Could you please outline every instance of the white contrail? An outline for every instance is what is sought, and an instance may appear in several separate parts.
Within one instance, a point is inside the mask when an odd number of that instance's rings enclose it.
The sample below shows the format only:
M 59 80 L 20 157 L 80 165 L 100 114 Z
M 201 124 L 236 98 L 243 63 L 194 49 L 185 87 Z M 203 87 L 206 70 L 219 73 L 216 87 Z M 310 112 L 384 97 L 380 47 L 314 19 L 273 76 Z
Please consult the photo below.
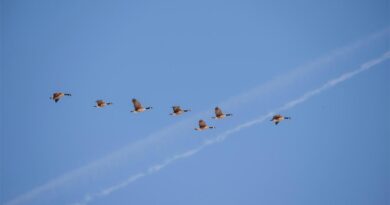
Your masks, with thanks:
M 310 72 L 319 71 L 321 66 L 327 65 L 335 60 L 352 53 L 360 48 L 367 46 L 374 41 L 379 39 L 383 37 L 388 37 L 390 32 L 390 27 L 383 30 L 372 34 L 366 38 L 357 41 L 353 43 L 343 47 L 336 49 L 324 56 L 316 59 L 292 70 L 283 75 L 277 76 L 274 78 L 241 94 L 232 97 L 219 104 L 223 107 L 227 108 L 231 106 L 237 105 L 241 106 L 246 103 L 252 101 L 260 95 L 268 92 L 272 92 L 276 89 L 291 83 L 296 80 L 301 78 L 305 78 Z
M 244 129 L 263 122 L 268 119 L 273 115 L 273 112 L 266 114 L 261 116 L 255 119 L 239 125 L 231 129 L 224 132 L 213 139 L 207 140 L 201 145 L 197 147 L 184 152 L 173 156 L 160 163 L 154 165 L 145 171 L 139 173 L 131 176 L 122 182 L 118 184 L 114 185 L 94 194 L 90 194 L 84 197 L 84 199 L 80 202 L 75 203 L 74 205 L 85 205 L 93 200 L 98 197 L 106 196 L 120 189 L 124 188 L 135 181 L 141 178 L 152 174 L 159 171 L 169 165 L 181 159 L 189 158 L 202 150 L 207 147 L 214 144 L 222 142 L 228 138 L 231 135 Z M 299 104 L 303 103 L 312 97 L 319 94 L 324 91 L 345 81 L 364 71 L 368 70 L 390 58 L 390 50 L 378 58 L 367 62 L 361 65 L 360 68 L 350 72 L 345 73 L 336 78 L 332 79 L 328 81 L 320 87 L 310 91 L 298 98 L 288 102 L 281 107 L 277 108 L 274 112 L 278 112 L 292 108 Z
M 115 167 L 128 162 L 131 157 L 137 156 L 137 153 L 146 149 L 153 145 L 160 143 L 160 144 L 173 139 L 181 130 L 186 129 L 187 125 L 191 125 L 194 119 L 197 119 L 197 116 L 187 119 L 158 131 L 137 142 L 128 145 L 118 150 L 88 164 L 84 166 L 64 174 L 13 199 L 5 203 L 5 205 L 18 205 L 27 204 L 40 196 L 49 196 L 48 192 L 52 191 L 73 183 L 77 183 L 81 180 L 87 181 L 88 180 L 92 181 L 97 179 L 109 170 L 115 169 Z M 349 54 L 363 47 L 368 45 L 377 40 L 388 36 L 390 29 L 386 28 L 363 39 L 335 50 L 329 54 L 314 61 L 306 65 L 293 70 L 286 74 L 273 79 L 267 82 L 262 85 L 240 95 L 233 97 L 222 103 L 219 103 L 225 107 L 240 105 L 250 101 L 268 91 L 268 92 L 276 87 L 281 86 L 282 82 L 286 85 L 297 79 L 305 73 L 312 71 L 320 65 L 324 65 L 336 60 L 341 57 Z M 144 176 L 138 176 L 137 179 Z M 177 156 L 179 159 L 183 157 Z M 129 179 L 130 181 L 135 179 Z M 170 161 L 167 162 L 169 165 Z

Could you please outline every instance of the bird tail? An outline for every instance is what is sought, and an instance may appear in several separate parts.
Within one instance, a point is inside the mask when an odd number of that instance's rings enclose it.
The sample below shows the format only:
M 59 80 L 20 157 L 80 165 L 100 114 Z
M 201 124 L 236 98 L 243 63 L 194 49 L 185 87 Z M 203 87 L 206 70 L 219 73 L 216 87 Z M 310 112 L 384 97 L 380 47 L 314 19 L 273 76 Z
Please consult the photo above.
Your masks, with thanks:
M 67 96 L 73 96 L 71 94 L 67 93 L 63 95 Z
M 154 108 L 152 107 L 147 107 L 144 109 L 148 110 Z

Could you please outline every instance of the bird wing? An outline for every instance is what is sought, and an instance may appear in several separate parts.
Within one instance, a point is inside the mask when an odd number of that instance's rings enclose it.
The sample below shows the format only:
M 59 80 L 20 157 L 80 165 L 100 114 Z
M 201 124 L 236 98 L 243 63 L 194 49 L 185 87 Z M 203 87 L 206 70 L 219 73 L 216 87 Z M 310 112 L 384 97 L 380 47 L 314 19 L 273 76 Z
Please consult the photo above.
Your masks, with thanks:
M 282 116 L 278 114 L 276 115 L 274 115 L 272 119 L 272 120 L 276 120 L 281 118 Z
M 59 98 L 62 94 L 61 92 L 55 92 L 57 93 L 53 93 L 53 99 Z
M 174 114 L 175 113 L 179 113 L 181 110 L 180 106 L 174 106 L 172 107 L 173 109 Z
M 218 107 L 215 107 L 215 113 L 216 117 L 222 116 L 223 114 L 222 110 Z
M 132 102 L 134 106 L 135 110 L 141 109 L 142 107 L 141 103 L 136 99 L 132 99 Z
M 99 105 L 99 106 L 105 103 L 104 102 L 103 100 L 96 100 L 97 105 Z
M 205 128 L 207 125 L 204 120 L 199 120 L 199 127 L 201 128 Z

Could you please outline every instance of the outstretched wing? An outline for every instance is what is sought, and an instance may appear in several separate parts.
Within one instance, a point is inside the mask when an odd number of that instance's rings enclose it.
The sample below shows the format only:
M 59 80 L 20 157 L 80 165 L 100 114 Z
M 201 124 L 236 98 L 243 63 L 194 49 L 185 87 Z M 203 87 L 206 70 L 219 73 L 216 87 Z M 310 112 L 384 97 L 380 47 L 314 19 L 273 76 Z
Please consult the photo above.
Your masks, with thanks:
M 218 107 L 215 107 L 215 113 L 216 117 L 219 117 L 223 115 L 223 114 L 222 110 Z
M 199 127 L 201 128 L 205 128 L 207 126 L 204 120 L 199 120 Z
M 135 110 L 142 109 L 142 105 L 141 104 L 138 100 L 134 98 L 133 100 L 132 98 L 132 102 L 134 106 Z

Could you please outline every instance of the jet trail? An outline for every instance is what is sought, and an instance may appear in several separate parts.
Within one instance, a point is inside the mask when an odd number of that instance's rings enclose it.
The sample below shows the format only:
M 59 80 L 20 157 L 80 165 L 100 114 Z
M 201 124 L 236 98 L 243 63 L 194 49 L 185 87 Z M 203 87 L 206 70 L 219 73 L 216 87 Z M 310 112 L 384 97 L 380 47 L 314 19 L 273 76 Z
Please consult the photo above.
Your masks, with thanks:
M 159 143 L 165 140 L 174 133 L 181 129 L 186 125 L 191 124 L 193 119 L 187 119 L 151 134 L 144 139 L 128 145 L 86 165 L 66 173 L 60 176 L 30 190 L 5 203 L 5 205 L 15 205 L 28 204 L 41 196 L 48 196 L 50 192 L 58 193 L 55 190 L 73 183 L 79 183 L 80 180 L 92 180 L 97 178 L 105 171 L 121 163 L 125 164 L 131 156 L 137 155 L 136 153 L 146 148 L 150 147 L 150 145 Z M 256 97 L 260 96 L 266 91 L 271 89 L 276 86 L 280 86 L 280 82 L 285 82 L 290 83 L 303 74 L 310 71 L 314 70 L 317 66 L 326 64 L 371 44 L 373 42 L 384 37 L 388 37 L 390 32 L 390 27 L 374 33 L 366 38 L 357 41 L 353 43 L 334 50 L 328 54 L 315 60 L 284 75 L 275 78 L 255 88 L 237 96 L 231 97 L 227 101 L 220 103 L 224 107 L 246 103 Z M 251 121 L 231 130 L 227 131 L 215 139 L 223 139 L 222 135 L 228 135 L 236 129 L 243 127 L 252 126 Z M 128 181 L 134 181 L 144 176 L 140 176 L 133 178 L 129 178 Z M 300 101 L 290 102 L 292 107 Z M 166 161 L 167 164 L 171 163 L 171 159 Z M 179 154 L 175 158 L 183 158 Z M 194 150 L 195 153 L 201 150 Z M 213 142 L 204 142 L 206 144 Z
M 196 154 L 205 148 L 214 144 L 222 142 L 228 138 L 229 136 L 242 130 L 263 122 L 271 117 L 275 113 L 281 111 L 290 109 L 306 101 L 312 97 L 321 93 L 326 90 L 335 86 L 357 75 L 364 71 L 368 70 L 390 58 L 390 50 L 378 58 L 369 61 L 363 64 L 357 69 L 353 71 L 347 72 L 343 74 L 336 78 L 330 80 L 321 86 L 304 94 L 298 98 L 293 100 L 286 103 L 282 106 L 275 109 L 275 111 L 261 116 L 255 119 L 239 125 L 235 127 L 224 132 L 213 139 L 207 140 L 201 145 L 195 148 L 186 151 L 180 154 L 175 155 L 171 157 L 160 163 L 154 165 L 144 171 L 134 175 L 132 175 L 122 182 L 118 184 L 114 185 L 94 194 L 90 194 L 86 195 L 82 201 L 72 204 L 73 205 L 85 205 L 97 198 L 106 196 L 118 190 L 126 187 L 137 180 L 157 172 L 169 165 L 181 159 L 185 159 L 190 157 Z
M 130 157 L 136 156 L 139 152 L 148 148 L 152 145 L 164 142 L 172 138 L 185 127 L 192 124 L 195 118 L 189 118 L 151 134 L 142 140 L 130 144 L 103 157 L 51 180 L 24 193 L 5 203 L 5 205 L 17 205 L 30 204 L 34 200 L 38 200 L 42 197 L 49 197 L 51 193 L 58 194 L 57 190 L 63 187 L 78 183 L 82 180 L 87 181 L 95 180 L 104 174 L 108 170 L 120 165 L 128 162 Z M 288 85 L 295 81 L 301 76 L 314 70 L 319 66 L 325 65 L 362 48 L 371 44 L 379 39 L 388 38 L 390 31 L 390 27 L 374 33 L 365 38 L 337 49 L 324 56 L 317 59 L 301 67 L 296 68 L 286 74 L 277 77 L 255 88 L 236 96 L 234 96 L 219 104 L 225 107 L 244 104 L 256 98 L 278 86 L 283 82 Z M 190 156 L 198 152 L 209 144 L 216 143 L 213 141 L 206 141 L 204 145 L 188 152 L 174 156 L 163 163 L 162 168 L 176 160 Z M 241 129 L 252 125 L 258 123 L 256 120 L 252 122 L 248 122 L 225 132 L 217 137 L 215 141 L 224 140 L 225 136 L 235 132 Z M 158 166 L 142 174 L 132 178 L 128 178 L 126 182 L 130 183 L 151 173 L 162 166 Z M 98 194 L 93 194 L 85 198 L 85 201 L 89 201 Z M 288 109 L 288 106 L 294 106 L 300 102 L 299 100 L 291 103 L 284 109 Z M 123 181 L 122 186 L 116 185 L 122 187 L 128 185 Z M 308 98 L 317 93 L 307 95 Z M 272 115 L 271 113 L 263 117 L 268 117 Z M 105 193 L 111 192 L 108 189 Z M 114 185 L 112 190 L 116 190 Z

